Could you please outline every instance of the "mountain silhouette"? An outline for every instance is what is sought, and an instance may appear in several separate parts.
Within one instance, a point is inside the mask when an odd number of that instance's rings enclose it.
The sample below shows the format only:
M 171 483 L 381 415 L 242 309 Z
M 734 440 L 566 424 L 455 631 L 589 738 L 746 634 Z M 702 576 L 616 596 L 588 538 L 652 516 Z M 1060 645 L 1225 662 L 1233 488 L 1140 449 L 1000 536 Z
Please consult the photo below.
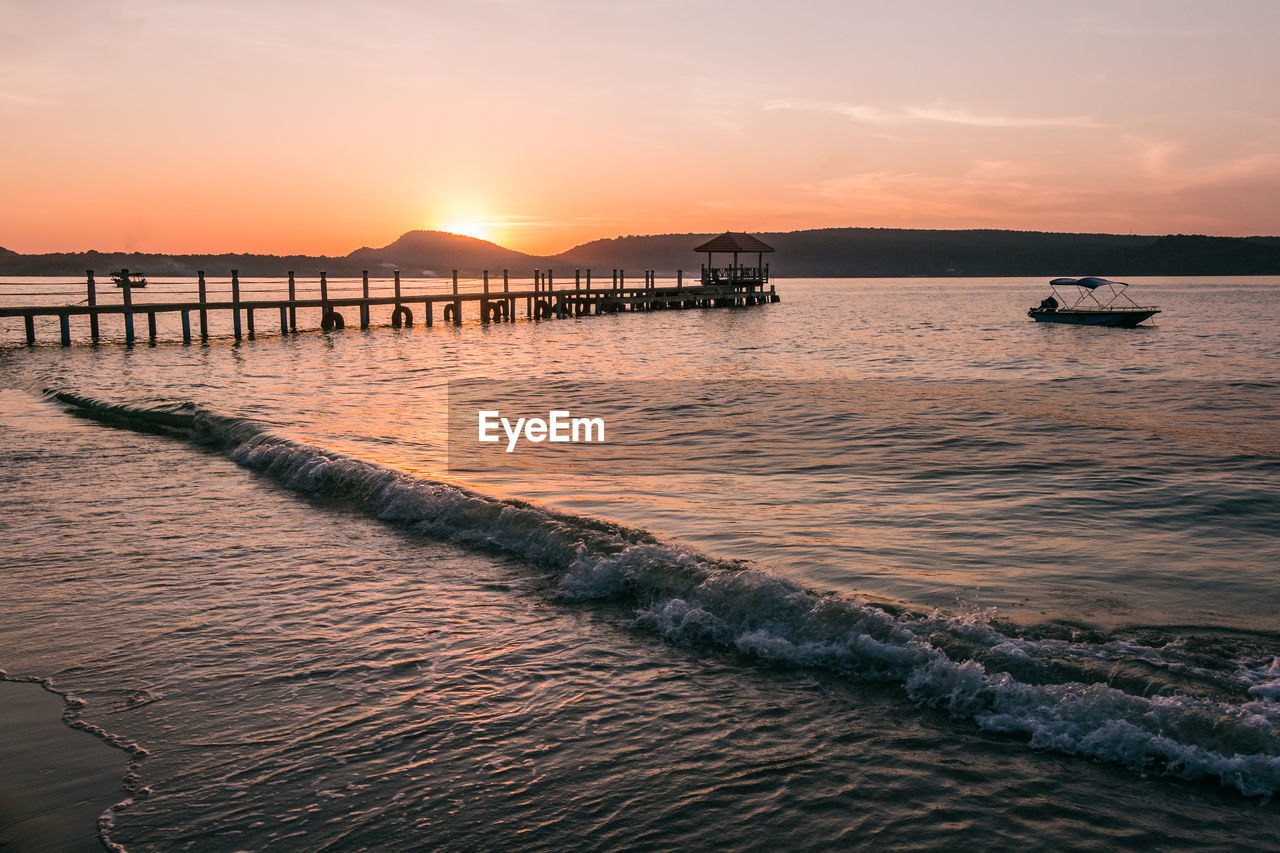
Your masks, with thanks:
M 519 270 L 523 275 L 527 266 L 531 269 L 547 260 L 505 248 L 486 240 L 439 231 L 415 230 L 406 233 L 393 242 L 380 248 L 360 248 L 347 255 L 345 260 L 359 265 L 361 269 L 400 270 L 407 276 L 445 276 L 454 268 L 472 275 L 475 271 L 487 269 L 495 273 L 505 269 Z
M 1135 276 L 1148 275 L 1280 275 L 1280 237 L 1147 236 L 992 230 L 952 230 L 832 228 L 755 234 L 778 251 L 764 257 L 776 277 L 1042 276 L 1071 275 Z M 692 251 L 713 233 L 629 236 L 591 241 L 552 257 L 524 254 L 484 240 L 440 231 L 413 230 L 381 248 L 363 247 L 342 257 L 250 254 L 182 254 L 99 252 L 20 254 L 0 247 L 0 275 L 81 275 L 90 268 L 102 275 L 122 267 L 150 276 L 193 276 L 198 269 L 219 277 L 236 268 L 245 276 L 274 277 L 293 271 L 305 278 L 326 270 L 331 276 L 358 276 L 365 269 L 374 277 L 386 278 L 397 268 L 407 277 L 447 277 L 454 268 L 467 277 L 509 269 L 514 277 L 529 278 L 536 267 L 568 276 L 575 269 L 591 269 L 597 282 L 614 269 L 625 269 L 629 279 L 653 268 L 663 277 L 684 269 L 687 281 L 696 276 L 705 256 Z M 754 264 L 754 256 L 741 260 Z

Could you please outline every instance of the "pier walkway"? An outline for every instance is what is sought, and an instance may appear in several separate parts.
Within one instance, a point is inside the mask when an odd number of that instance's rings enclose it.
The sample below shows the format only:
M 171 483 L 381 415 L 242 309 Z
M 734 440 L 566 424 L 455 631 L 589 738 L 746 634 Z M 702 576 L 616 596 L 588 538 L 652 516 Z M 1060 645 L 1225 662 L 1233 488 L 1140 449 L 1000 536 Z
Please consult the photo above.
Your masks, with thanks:
M 327 273 L 319 273 L 319 296 L 298 297 L 295 274 L 289 273 L 287 292 L 278 297 L 242 299 L 239 271 L 232 269 L 230 299 L 210 299 L 204 272 L 198 273 L 196 299 L 181 301 L 136 301 L 144 284 L 119 287 L 121 303 L 100 304 L 94 270 L 86 271 L 87 298 L 80 304 L 0 306 L 0 318 L 23 318 L 27 345 L 36 345 L 36 318 L 57 318 L 59 343 L 68 347 L 72 342 L 72 318 L 88 318 L 90 340 L 96 344 L 103 337 L 99 321 L 104 316 L 123 316 L 125 344 L 133 344 L 140 338 L 134 325 L 138 317 L 145 317 L 147 341 L 156 343 L 158 315 L 179 315 L 183 343 L 209 339 L 210 314 L 230 315 L 233 339 L 253 338 L 258 328 L 277 328 L 280 334 L 298 333 L 298 309 L 318 309 L 319 330 L 338 331 L 347 325 L 346 309 L 363 330 L 380 324 L 396 328 L 413 326 L 416 320 L 432 327 L 438 310 L 441 323 L 461 325 L 467 315 L 483 324 L 510 322 L 520 317 L 535 321 L 623 312 L 748 306 L 780 301 L 773 285 L 768 282 L 767 267 L 756 267 L 751 275 L 703 273 L 698 283 L 685 286 L 683 272 L 677 272 L 676 281 L 659 283 L 655 271 L 645 271 L 643 283 L 628 285 L 623 270 L 615 270 L 608 285 L 592 286 L 591 271 L 574 270 L 573 282 L 558 286 L 552 271 L 535 270 L 525 283 L 513 282 L 507 269 L 492 281 L 487 271 L 468 288 L 460 288 L 457 270 L 436 292 L 404 292 L 398 270 L 390 282 L 381 282 L 378 287 L 385 295 L 371 294 L 369 273 L 363 273 L 360 295 L 330 295 Z M 375 309 L 390 309 L 385 318 L 381 324 L 375 320 Z M 127 269 L 113 274 L 113 280 L 131 281 Z

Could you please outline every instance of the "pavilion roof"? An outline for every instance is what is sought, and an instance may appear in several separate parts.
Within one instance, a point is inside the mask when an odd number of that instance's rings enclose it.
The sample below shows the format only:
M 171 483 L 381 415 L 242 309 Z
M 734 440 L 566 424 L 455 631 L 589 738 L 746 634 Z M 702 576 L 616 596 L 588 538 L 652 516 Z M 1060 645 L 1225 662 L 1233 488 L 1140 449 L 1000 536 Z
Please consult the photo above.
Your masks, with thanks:
M 695 248 L 694 252 L 723 252 L 727 253 L 746 252 L 756 253 L 774 252 L 774 249 L 751 235 L 737 232 L 726 232 Z

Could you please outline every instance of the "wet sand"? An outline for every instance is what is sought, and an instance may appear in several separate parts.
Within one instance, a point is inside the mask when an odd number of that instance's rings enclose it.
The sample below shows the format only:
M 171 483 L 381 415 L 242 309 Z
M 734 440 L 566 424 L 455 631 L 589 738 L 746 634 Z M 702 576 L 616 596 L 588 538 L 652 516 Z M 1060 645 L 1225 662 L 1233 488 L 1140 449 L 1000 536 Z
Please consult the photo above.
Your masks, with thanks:
M 127 756 L 89 734 L 69 728 L 60 720 L 64 705 L 62 697 L 49 692 L 37 684 L 0 682 L 0 849 L 10 853 L 34 851 L 103 851 L 97 832 L 97 820 L 104 810 L 124 798 L 121 783 L 127 768 Z

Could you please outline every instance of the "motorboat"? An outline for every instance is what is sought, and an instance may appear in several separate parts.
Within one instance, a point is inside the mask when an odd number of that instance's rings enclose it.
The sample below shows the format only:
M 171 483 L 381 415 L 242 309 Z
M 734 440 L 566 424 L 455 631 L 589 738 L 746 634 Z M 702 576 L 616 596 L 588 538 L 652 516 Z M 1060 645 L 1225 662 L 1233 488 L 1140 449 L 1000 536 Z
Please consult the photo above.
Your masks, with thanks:
M 1050 281 L 1051 294 L 1037 306 L 1029 309 L 1028 315 L 1038 322 L 1048 322 L 1132 328 L 1161 312 L 1156 306 L 1140 306 L 1125 293 L 1129 284 L 1093 276 L 1080 278 L 1056 278 Z
M 117 288 L 145 288 L 147 285 L 147 281 L 144 277 L 135 274 L 131 275 L 126 268 L 112 274 L 112 281 Z

